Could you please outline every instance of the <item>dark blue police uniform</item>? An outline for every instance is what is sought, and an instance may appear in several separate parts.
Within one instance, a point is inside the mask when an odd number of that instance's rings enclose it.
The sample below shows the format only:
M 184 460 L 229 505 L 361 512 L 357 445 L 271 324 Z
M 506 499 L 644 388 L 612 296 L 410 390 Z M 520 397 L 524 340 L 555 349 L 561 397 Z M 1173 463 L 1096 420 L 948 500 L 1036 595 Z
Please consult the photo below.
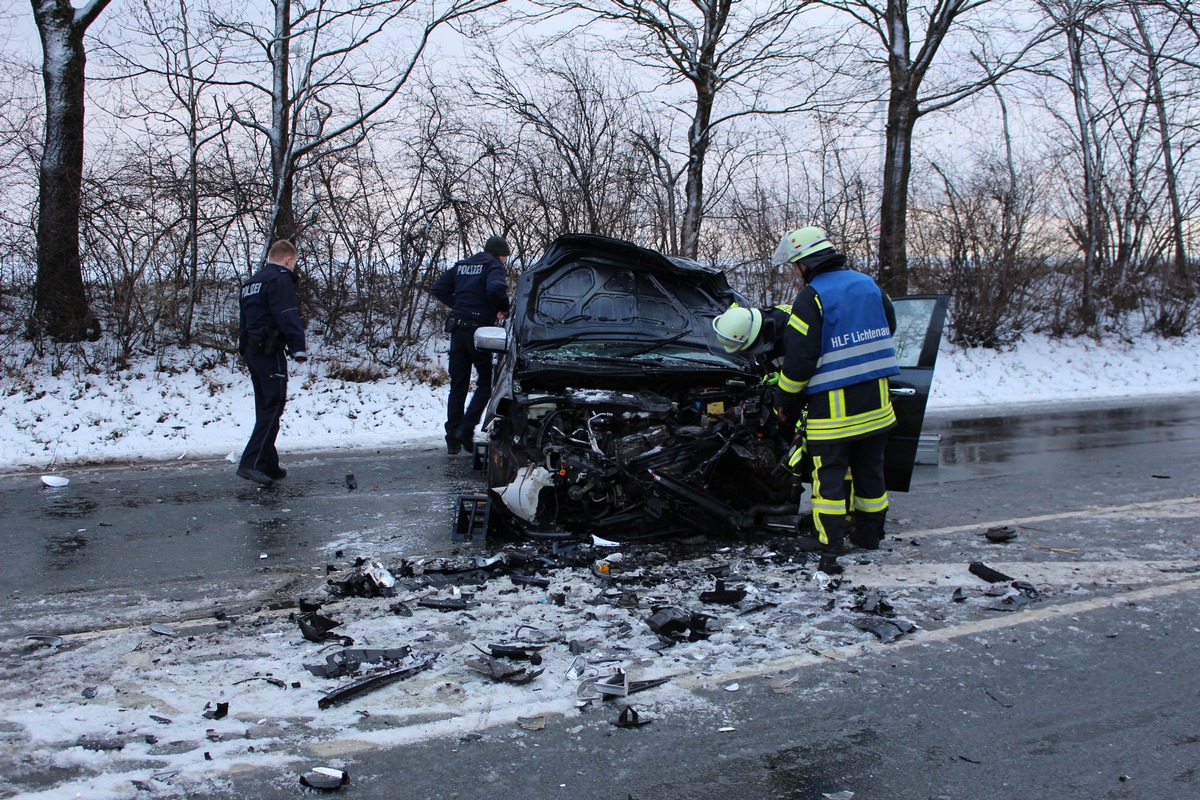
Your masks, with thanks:
M 505 267 L 498 257 L 488 252 L 481 252 L 457 263 L 439 277 L 432 287 L 433 296 L 452 310 L 449 322 L 450 344 L 448 364 L 450 387 L 445 429 L 448 452 L 455 453 L 462 447 L 471 445 L 475 429 L 490 399 L 494 354 L 477 350 L 474 344 L 474 333 L 477 328 L 496 324 L 498 314 L 510 310 Z M 476 389 L 464 411 L 473 366 L 477 376 Z
M 238 476 L 266 484 L 287 474 L 280 466 L 275 444 L 287 394 L 287 352 L 300 363 L 307 360 L 304 326 L 299 315 L 295 273 L 280 264 L 268 263 L 242 284 L 240 295 L 240 351 L 251 376 L 254 392 L 256 417 L 253 431 L 240 460 Z

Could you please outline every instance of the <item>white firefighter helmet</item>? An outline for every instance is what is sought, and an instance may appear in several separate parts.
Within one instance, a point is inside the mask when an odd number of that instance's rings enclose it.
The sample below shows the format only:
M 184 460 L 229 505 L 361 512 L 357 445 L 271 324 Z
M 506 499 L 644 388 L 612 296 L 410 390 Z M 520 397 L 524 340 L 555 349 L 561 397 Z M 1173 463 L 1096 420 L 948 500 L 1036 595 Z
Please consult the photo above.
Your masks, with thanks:
M 792 263 L 818 252 L 832 248 L 832 244 L 821 229 L 816 227 L 807 227 L 788 232 L 783 236 L 773 255 L 772 262 L 775 266 Z
M 754 343 L 762 327 L 762 313 L 758 309 L 741 307 L 734 303 L 729 309 L 714 319 L 712 325 L 716 338 L 725 352 L 731 353 L 746 349 Z

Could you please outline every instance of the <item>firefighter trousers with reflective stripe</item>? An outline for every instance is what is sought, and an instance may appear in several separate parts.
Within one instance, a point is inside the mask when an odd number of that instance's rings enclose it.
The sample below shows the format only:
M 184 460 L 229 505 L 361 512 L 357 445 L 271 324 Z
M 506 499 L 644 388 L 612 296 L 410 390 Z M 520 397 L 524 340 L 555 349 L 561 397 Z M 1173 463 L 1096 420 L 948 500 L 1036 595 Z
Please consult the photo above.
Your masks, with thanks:
M 813 520 L 819 542 L 835 551 L 840 549 L 844 540 L 849 497 L 852 490 L 854 517 L 853 542 L 870 547 L 883 539 L 888 502 L 884 479 L 884 452 L 887 436 L 887 431 L 852 440 L 808 441 L 808 449 L 813 462 L 812 485 Z M 846 480 L 848 468 L 851 474 L 853 486 Z

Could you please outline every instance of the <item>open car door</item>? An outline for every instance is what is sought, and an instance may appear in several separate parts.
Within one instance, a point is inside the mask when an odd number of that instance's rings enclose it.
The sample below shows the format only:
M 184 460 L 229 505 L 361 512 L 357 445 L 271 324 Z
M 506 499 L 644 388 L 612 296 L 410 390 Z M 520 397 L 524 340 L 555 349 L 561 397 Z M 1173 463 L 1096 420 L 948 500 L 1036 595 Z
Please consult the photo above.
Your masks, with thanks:
M 893 298 L 897 321 L 897 328 L 893 339 L 901 374 L 890 381 L 893 404 L 898 424 L 890 431 L 885 454 L 885 482 L 887 490 L 905 492 L 909 489 L 937 356 L 943 331 L 949 295 L 913 295 Z

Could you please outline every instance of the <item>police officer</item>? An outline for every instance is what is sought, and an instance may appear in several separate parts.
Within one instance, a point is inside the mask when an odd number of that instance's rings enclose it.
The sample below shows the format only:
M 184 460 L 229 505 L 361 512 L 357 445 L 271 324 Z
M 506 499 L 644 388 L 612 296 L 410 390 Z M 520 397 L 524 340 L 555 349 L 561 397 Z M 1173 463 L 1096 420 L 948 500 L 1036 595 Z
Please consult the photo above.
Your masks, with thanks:
M 268 263 L 243 283 L 240 293 L 240 331 L 239 348 L 251 376 L 254 391 L 256 416 L 254 428 L 242 456 L 236 475 L 266 486 L 286 476 L 286 469 L 280 466 L 275 444 L 287 394 L 287 352 L 298 363 L 305 363 L 307 358 L 304 328 L 298 310 L 295 267 L 298 255 L 296 249 L 289 241 L 280 239 L 273 243 L 268 253 Z
M 478 327 L 493 325 L 506 316 L 510 306 L 507 288 L 505 265 L 511 250 L 506 240 L 501 235 L 493 235 L 485 243 L 483 251 L 457 263 L 439 277 L 432 287 L 432 294 L 451 310 L 446 329 L 451 336 L 448 364 L 450 387 L 446 422 L 444 426 L 447 452 L 452 455 L 472 445 L 475 429 L 491 396 L 493 358 L 491 353 L 478 351 L 474 344 L 474 332 Z M 464 413 L 464 406 L 469 389 L 472 366 L 476 373 L 476 389 Z
M 812 460 L 813 521 L 817 537 L 802 537 L 802 543 L 821 554 L 820 569 L 840 573 L 836 558 L 844 549 L 848 467 L 854 478 L 854 529 L 847 534 L 852 545 L 876 550 L 883 537 L 888 501 L 884 480 L 884 452 L 888 430 L 896 424 L 888 378 L 899 374 L 892 338 L 897 323 L 891 300 L 871 277 L 847 268 L 845 255 L 838 253 L 820 228 L 810 227 L 785 233 L 773 256 L 775 265 L 794 264 L 805 284 L 794 303 L 784 336 L 784 361 L 774 396 L 779 415 L 794 420 L 807 402 L 807 447 Z

